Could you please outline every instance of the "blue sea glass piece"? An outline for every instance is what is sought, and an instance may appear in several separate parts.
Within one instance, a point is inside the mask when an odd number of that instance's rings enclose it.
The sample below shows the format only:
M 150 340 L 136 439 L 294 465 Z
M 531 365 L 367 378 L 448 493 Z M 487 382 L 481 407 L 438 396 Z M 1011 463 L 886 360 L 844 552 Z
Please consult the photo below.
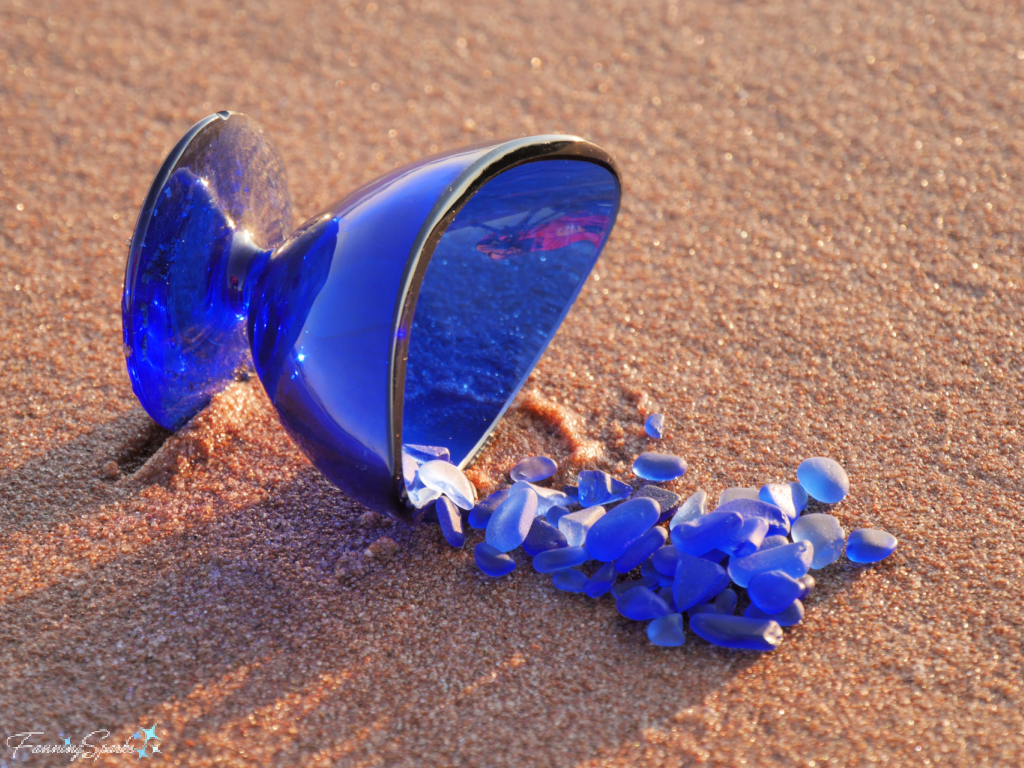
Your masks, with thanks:
M 531 487 L 513 487 L 507 498 L 494 512 L 487 523 L 485 536 L 486 542 L 501 552 L 509 552 L 521 546 L 529 532 L 536 515 L 537 498 Z
M 787 517 L 791 523 L 796 519 L 807 504 L 807 494 L 798 483 L 773 483 L 762 486 L 758 493 L 758 499 L 779 508 Z
M 747 487 L 732 487 L 724 489 L 720 496 L 715 511 L 717 511 L 730 502 L 741 499 L 752 500 L 758 499 L 758 489 Z
M 556 489 L 543 487 L 524 481 L 518 481 L 511 487 L 524 486 L 531 488 L 538 497 L 538 506 L 537 515 L 545 518 L 552 508 L 559 506 L 565 507 L 573 501 L 564 493 Z
M 808 541 L 814 546 L 814 554 L 810 567 L 815 570 L 820 569 L 839 559 L 843 552 L 845 540 L 845 533 L 836 517 L 831 515 L 819 513 L 801 515 L 792 526 L 792 537 L 794 541 Z
M 585 546 L 593 558 L 605 562 L 614 560 L 623 555 L 625 551 L 656 523 L 660 515 L 660 506 L 648 497 L 624 502 L 596 520 L 589 529 L 586 536 Z
M 790 521 L 786 514 L 779 508 L 758 499 L 739 498 L 731 500 L 718 508 L 714 512 L 735 512 L 741 515 L 745 520 L 753 518 L 763 518 L 768 522 L 769 526 L 767 535 L 787 535 L 790 530 Z
M 690 621 L 690 628 L 694 634 L 719 647 L 760 651 L 774 651 L 783 639 L 782 629 L 778 623 L 769 619 L 756 619 L 744 617 L 706 613 L 692 617 Z
M 569 568 L 554 573 L 552 580 L 553 585 L 559 590 L 574 593 L 584 593 L 588 584 L 588 580 L 587 576 L 578 570 Z
M 617 480 L 604 472 L 596 470 L 586 470 L 579 473 L 578 486 L 578 501 L 581 506 L 588 507 L 608 504 L 627 499 L 632 493 L 632 488 L 628 485 Z
M 618 575 L 613 563 L 605 563 L 591 576 L 586 587 L 585 592 L 590 598 L 598 598 L 609 592 L 618 579 Z
M 652 555 L 652 565 L 659 574 L 666 576 L 674 577 L 678 560 L 678 552 L 674 545 L 669 544 L 657 550 Z
M 510 473 L 512 481 L 524 481 L 535 483 L 552 477 L 557 471 L 557 463 L 545 456 L 532 456 L 524 459 L 517 463 Z
M 662 527 L 653 527 L 628 547 L 622 555 L 615 560 L 616 569 L 621 573 L 627 573 L 648 560 L 653 553 L 664 546 L 668 537 L 668 530 Z M 617 510 L 613 510 L 611 514 Z
M 720 565 L 680 552 L 673 584 L 674 604 L 679 611 L 684 611 L 694 605 L 712 599 L 723 589 L 728 586 L 728 577 L 726 571 Z
M 645 431 L 649 437 L 656 439 L 662 439 L 665 420 L 664 414 L 656 413 L 658 414 L 651 414 L 647 419 L 645 423 Z
M 476 504 L 476 494 L 475 489 L 460 469 L 449 461 L 438 459 L 424 463 L 419 468 L 418 477 L 426 487 L 438 491 L 446 496 L 459 508 L 465 510 L 471 510 Z
M 737 586 L 746 588 L 752 578 L 760 573 L 773 570 L 780 570 L 797 579 L 806 574 L 813 557 L 813 545 L 807 541 L 794 543 L 755 553 L 744 558 L 731 558 L 728 565 L 728 574 Z
M 562 492 L 568 496 L 571 502 L 571 503 L 579 504 L 579 490 L 577 485 L 563 485 Z
M 724 615 L 732 615 L 734 612 L 738 603 L 738 595 L 732 588 L 726 588 L 715 597 L 713 604 L 718 613 Z
M 803 620 L 805 613 L 805 609 L 803 604 L 800 599 L 796 599 L 780 612 L 775 614 L 769 614 L 765 612 L 752 603 L 744 610 L 744 616 L 749 618 L 765 620 L 773 620 L 783 627 L 795 626 Z
M 827 504 L 834 504 L 843 500 L 849 492 L 849 478 L 842 466 L 832 459 L 824 457 L 815 457 L 804 460 L 797 468 L 797 477 L 800 484 L 810 497 Z
M 857 529 L 852 532 L 846 542 L 846 555 L 849 560 L 856 563 L 865 564 L 878 562 L 886 558 L 896 549 L 898 542 L 897 538 L 891 534 L 883 531 L 871 529 Z
M 698 556 L 702 559 L 715 563 L 721 563 L 728 555 L 724 552 L 716 548 Z
M 766 536 L 761 545 L 758 551 L 766 550 L 785 545 L 791 543 L 787 536 L 780 535 L 776 535 L 774 536 Z
M 779 613 L 787 607 L 795 600 L 800 598 L 804 592 L 802 585 L 790 575 L 782 571 L 774 570 L 760 573 L 753 577 L 748 584 L 748 596 L 753 604 L 769 615 Z
M 671 613 L 665 616 L 655 619 L 648 624 L 647 631 L 648 638 L 653 645 L 664 647 L 678 647 L 685 644 L 685 635 L 683 625 L 683 619 L 681 613 Z
M 660 587 L 657 591 L 658 596 L 663 599 L 672 612 L 677 612 L 674 602 L 673 590 L 671 585 L 670 585 Z
M 569 568 L 574 568 L 587 562 L 590 558 L 584 547 L 574 546 L 547 550 L 538 554 L 533 560 L 534 569 L 540 573 L 552 573 Z
M 685 500 L 671 519 L 669 525 L 670 530 L 683 523 L 690 522 L 707 514 L 707 493 L 700 489 Z
M 658 589 L 659 585 L 656 579 L 649 577 L 641 577 L 643 578 L 626 581 L 620 581 L 614 584 L 610 590 L 612 595 L 617 599 L 630 590 L 639 587 L 646 587 L 649 589 Z
M 636 621 L 645 621 L 659 618 L 671 613 L 667 603 L 648 587 L 641 586 L 629 590 L 622 594 L 616 601 L 616 607 L 620 614 L 629 619 Z
M 589 531 L 594 524 L 606 515 L 604 507 L 598 506 L 583 509 L 561 516 L 558 522 L 558 527 L 565 537 L 570 547 L 583 547 Z
M 657 502 L 661 510 L 661 514 L 658 521 L 660 523 L 673 517 L 677 511 L 682 501 L 681 496 L 658 486 L 650 485 L 643 485 L 633 496 L 634 499 L 639 498 L 649 498 Z
M 649 577 L 655 579 L 660 586 L 671 586 L 674 579 L 674 574 L 670 576 L 662 574 L 655 569 L 652 558 L 649 557 L 640 564 L 640 572 L 642 577 Z
M 658 482 L 666 482 L 683 476 L 687 470 L 687 464 L 682 458 L 678 456 L 653 452 L 648 452 L 642 454 L 635 459 L 632 469 L 635 475 L 649 481 Z
M 583 140 L 567 136 L 533 137 L 474 145 L 396 169 L 355 191 L 294 230 L 282 164 L 263 131 L 246 116 L 224 112 L 203 119 L 175 147 L 155 178 L 135 228 L 126 269 L 122 309 L 126 362 L 134 390 L 146 411 L 168 429 L 180 427 L 251 362 L 285 429 L 323 474 L 352 498 L 399 519 L 411 518 L 401 445 L 446 446 L 455 465 L 463 469 L 475 456 L 551 341 L 599 256 L 616 217 L 621 188 L 608 154 Z
M 563 506 L 556 505 L 549 508 L 544 519 L 553 526 L 557 528 L 562 517 L 570 513 L 569 509 Z
M 739 533 L 743 524 L 743 517 L 737 513 L 727 511 L 725 512 L 713 512 L 689 522 L 683 523 L 671 529 L 670 534 L 673 545 L 681 552 L 697 556 L 718 548 L 730 541 Z
M 544 551 L 568 546 L 564 535 L 547 521 L 541 518 L 535 518 L 528 534 L 522 545 L 527 555 L 534 557 Z
M 498 490 L 476 504 L 470 512 L 468 518 L 468 524 L 473 528 L 477 530 L 484 530 L 491 516 L 498 506 L 506 500 L 511 489 L 507 488 Z
M 447 497 L 443 496 L 435 502 L 437 516 L 444 538 L 452 547 L 461 548 L 465 541 L 461 512 Z
M 758 551 L 769 529 L 769 524 L 766 519 L 758 517 L 744 519 L 743 525 L 735 537 L 721 546 L 722 551 L 731 556 L 742 557 Z
M 500 577 L 511 573 L 517 566 L 516 562 L 509 556 L 501 552 L 485 542 L 480 542 L 474 549 L 474 558 L 479 569 L 487 575 L 493 577 Z

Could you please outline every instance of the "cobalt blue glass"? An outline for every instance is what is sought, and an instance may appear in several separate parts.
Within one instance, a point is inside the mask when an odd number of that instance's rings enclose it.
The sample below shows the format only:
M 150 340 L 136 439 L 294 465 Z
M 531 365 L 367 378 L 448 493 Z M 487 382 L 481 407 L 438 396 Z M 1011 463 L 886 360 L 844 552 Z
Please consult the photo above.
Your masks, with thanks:
M 176 145 L 157 174 L 140 214 L 130 248 L 122 303 L 125 356 L 133 388 L 145 410 L 162 426 L 177 430 L 250 364 L 254 367 L 287 432 L 331 482 L 366 505 L 400 519 L 410 519 L 401 458 L 403 444 L 447 447 L 453 463 L 464 468 L 479 451 L 553 337 L 593 267 L 615 222 L 621 193 L 617 172 L 607 152 L 575 136 L 539 136 L 462 148 L 397 169 L 350 194 L 293 231 L 289 195 L 282 162 L 260 126 L 245 115 L 223 111 L 198 122 Z

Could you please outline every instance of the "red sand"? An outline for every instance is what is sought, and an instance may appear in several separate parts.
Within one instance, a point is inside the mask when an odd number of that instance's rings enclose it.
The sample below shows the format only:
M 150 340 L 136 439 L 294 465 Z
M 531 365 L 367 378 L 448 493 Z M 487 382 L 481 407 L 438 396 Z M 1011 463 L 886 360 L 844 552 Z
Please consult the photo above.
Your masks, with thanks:
M 107 727 L 118 742 L 156 721 L 165 758 L 180 765 L 797 766 L 935 765 L 1016 766 L 1024 763 L 1022 672 L 1023 327 L 1021 114 L 1024 26 L 1015 6 L 981 2 L 594 3 L 360 4 L 2 0 L 0 20 L 0 736 L 36 729 L 47 744 Z M 772 655 L 722 652 L 691 637 L 684 649 L 657 649 L 610 604 L 557 593 L 528 567 L 499 582 L 480 577 L 466 550 L 446 549 L 438 529 L 405 530 L 353 504 L 328 485 L 289 442 L 256 382 L 235 386 L 137 471 L 147 442 L 160 440 L 131 394 L 121 355 L 119 303 L 126 246 L 140 203 L 163 156 L 194 119 L 224 107 L 249 113 L 267 125 L 283 153 L 301 217 L 396 163 L 479 139 L 554 131 L 576 132 L 606 146 L 621 162 L 626 191 L 620 223 L 574 311 L 472 474 L 486 491 L 523 455 L 548 450 L 569 475 L 593 466 L 622 474 L 644 447 L 643 417 L 658 409 L 670 420 L 663 448 L 687 456 L 692 471 L 670 487 L 684 493 L 791 478 L 801 457 L 826 453 L 847 466 L 854 491 L 835 511 L 847 529 L 877 525 L 901 538 L 898 553 L 873 569 L 838 564 L 820 572 L 807 617 Z M 65 764 L 67 757 L 33 757 L 28 764 Z

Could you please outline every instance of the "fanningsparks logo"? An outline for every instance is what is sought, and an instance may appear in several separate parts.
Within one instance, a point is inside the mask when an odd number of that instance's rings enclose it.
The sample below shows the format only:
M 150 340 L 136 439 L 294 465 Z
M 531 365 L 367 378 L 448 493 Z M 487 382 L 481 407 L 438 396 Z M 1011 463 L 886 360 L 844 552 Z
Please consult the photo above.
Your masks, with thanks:
M 79 741 L 74 743 L 71 737 L 63 737 L 61 742 L 42 743 L 43 732 L 21 732 L 7 736 L 6 745 L 11 751 L 11 758 L 25 760 L 34 754 L 67 754 L 71 762 L 78 760 L 94 760 L 101 755 L 122 754 L 134 757 L 136 761 L 152 757 L 160 751 L 162 740 L 157 734 L 157 723 L 147 729 L 140 726 L 123 743 L 104 743 L 111 735 L 108 730 L 102 729 L 94 731 L 86 735 Z M 0 764 L 6 764 L 3 760 Z

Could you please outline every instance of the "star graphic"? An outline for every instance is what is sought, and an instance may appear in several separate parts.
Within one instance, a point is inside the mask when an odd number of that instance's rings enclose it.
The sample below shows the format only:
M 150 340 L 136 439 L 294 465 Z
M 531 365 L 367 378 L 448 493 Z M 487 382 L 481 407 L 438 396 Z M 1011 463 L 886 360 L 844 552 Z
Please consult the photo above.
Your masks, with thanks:
M 141 729 L 147 741 L 151 739 L 156 739 L 157 737 L 155 733 L 157 723 L 149 729 Z
M 155 744 L 152 747 L 152 752 L 155 753 L 160 752 L 159 745 L 159 739 L 157 739 Z
M 147 756 L 146 753 L 145 748 L 141 749 L 137 749 L 136 751 L 138 756 L 137 755 L 137 760 L 141 760 L 143 758 Z
M 71 745 L 71 741 L 70 738 L 65 737 L 64 740 L 65 746 L 69 746 Z
M 133 739 L 138 739 L 143 738 L 141 733 L 137 730 L 133 735 Z

